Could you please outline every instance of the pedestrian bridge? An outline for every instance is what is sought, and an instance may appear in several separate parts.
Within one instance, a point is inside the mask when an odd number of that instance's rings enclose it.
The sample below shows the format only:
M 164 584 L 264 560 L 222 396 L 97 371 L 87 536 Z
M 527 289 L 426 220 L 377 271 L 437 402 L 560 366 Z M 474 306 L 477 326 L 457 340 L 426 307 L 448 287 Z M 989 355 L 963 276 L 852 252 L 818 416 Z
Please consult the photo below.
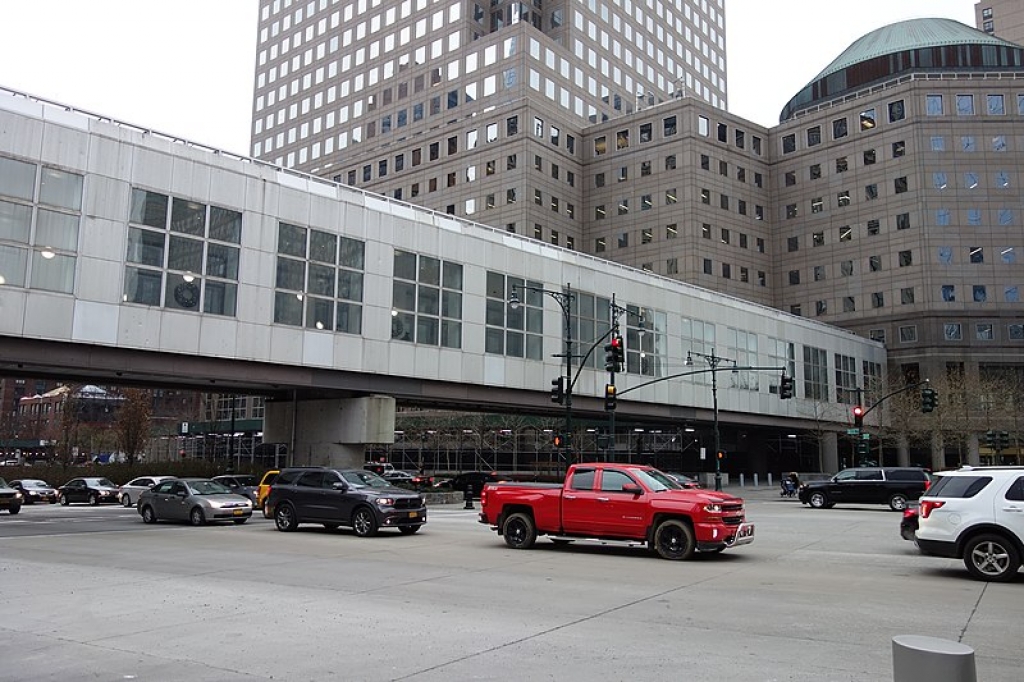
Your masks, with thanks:
M 836 396 L 829 386 L 834 358 L 855 367 L 885 367 L 883 346 L 830 326 L 523 237 L 39 100 L 6 92 L 0 94 L 0 373 L 268 394 L 265 438 L 326 457 L 361 462 L 363 444 L 392 441 L 395 404 L 562 414 L 549 398 L 551 381 L 564 371 L 565 321 L 570 321 L 574 357 L 598 346 L 579 373 L 572 397 L 575 414 L 601 416 L 607 374 L 600 345 L 614 317 L 625 337 L 625 371 L 617 375 L 620 416 L 669 421 L 708 419 L 712 407 L 711 374 L 717 375 L 719 408 L 733 423 L 805 426 L 822 420 L 821 403 Z M 753 370 L 689 375 L 630 390 L 653 379 L 682 373 L 687 353 L 720 355 L 742 366 L 784 367 L 797 381 L 796 400 L 778 400 L 779 373 Z M 507 302 L 514 289 L 522 304 L 514 309 Z M 835 429 L 847 411 L 836 405 Z

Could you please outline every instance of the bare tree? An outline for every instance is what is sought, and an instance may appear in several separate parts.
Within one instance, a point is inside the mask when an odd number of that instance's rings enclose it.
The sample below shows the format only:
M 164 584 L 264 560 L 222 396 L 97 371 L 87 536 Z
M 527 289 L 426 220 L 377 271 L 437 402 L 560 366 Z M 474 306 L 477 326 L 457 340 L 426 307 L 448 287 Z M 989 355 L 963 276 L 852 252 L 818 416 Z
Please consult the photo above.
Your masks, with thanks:
M 62 397 L 59 407 L 60 413 L 59 418 L 53 426 L 53 434 L 50 439 L 56 441 L 56 453 L 57 459 L 65 468 L 74 463 L 75 448 L 78 438 L 78 430 L 81 418 L 79 401 L 82 388 L 82 384 L 69 384 L 61 387 Z
M 133 466 L 139 456 L 143 451 L 149 439 L 152 422 L 152 395 L 150 391 L 141 389 L 129 388 L 122 391 L 124 400 L 119 410 L 115 427 L 116 439 L 119 447 L 126 457 L 129 467 Z

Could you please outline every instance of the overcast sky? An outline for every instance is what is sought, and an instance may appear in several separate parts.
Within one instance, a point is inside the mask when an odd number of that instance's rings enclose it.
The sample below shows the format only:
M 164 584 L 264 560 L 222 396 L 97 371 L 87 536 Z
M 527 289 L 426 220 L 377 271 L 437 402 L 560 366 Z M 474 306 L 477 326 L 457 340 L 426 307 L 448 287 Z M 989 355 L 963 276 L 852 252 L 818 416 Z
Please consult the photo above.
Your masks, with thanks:
M 248 153 L 255 57 L 258 0 L 4 0 L 3 9 L 4 36 L 0 43 L 0 86 L 12 89 L 243 155 Z M 726 0 L 728 83 L 731 112 L 765 126 L 775 125 L 783 105 L 815 75 L 859 37 L 886 24 L 918 17 L 947 17 L 974 26 L 974 0 L 865 0 L 843 5 L 817 0 Z

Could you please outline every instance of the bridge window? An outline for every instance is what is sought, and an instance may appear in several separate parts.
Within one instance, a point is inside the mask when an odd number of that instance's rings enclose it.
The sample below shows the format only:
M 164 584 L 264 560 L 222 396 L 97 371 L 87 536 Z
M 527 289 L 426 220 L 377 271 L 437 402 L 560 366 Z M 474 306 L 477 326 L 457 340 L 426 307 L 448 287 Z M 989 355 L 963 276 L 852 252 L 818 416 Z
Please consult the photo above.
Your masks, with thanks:
M 394 269 L 392 323 L 392 339 L 451 348 L 461 348 L 463 265 L 396 249 L 394 257 Z
M 360 334 L 363 290 L 364 243 L 321 230 L 279 223 L 277 270 L 274 317 L 274 323 L 305 327 L 312 329 Z
M 539 360 L 543 358 L 543 294 L 539 293 L 543 284 L 488 271 L 486 283 L 487 289 L 485 343 L 485 353 Z M 520 304 L 515 310 L 507 304 L 513 293 L 513 287 Z

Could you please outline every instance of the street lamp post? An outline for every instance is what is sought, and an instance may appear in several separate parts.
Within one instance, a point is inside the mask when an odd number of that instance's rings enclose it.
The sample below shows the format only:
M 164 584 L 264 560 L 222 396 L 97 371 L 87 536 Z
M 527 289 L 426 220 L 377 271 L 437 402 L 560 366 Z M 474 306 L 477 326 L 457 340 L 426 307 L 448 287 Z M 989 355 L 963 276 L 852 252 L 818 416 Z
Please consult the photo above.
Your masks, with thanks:
M 536 292 L 549 296 L 557 302 L 562 310 L 564 321 L 564 353 L 552 356 L 565 358 L 565 367 L 564 401 L 565 409 L 565 435 L 567 439 L 567 453 L 571 463 L 573 457 L 572 428 L 572 385 L 573 381 L 572 372 L 572 327 L 571 320 L 572 304 L 576 297 L 572 292 L 571 285 L 567 283 L 564 291 L 554 291 L 526 285 L 512 285 L 512 292 L 508 302 L 509 307 L 514 310 L 518 309 L 520 302 L 518 295 L 518 289 Z
M 694 351 L 688 351 L 685 365 L 690 366 L 694 365 L 693 355 L 705 360 L 709 366 L 712 378 L 713 412 L 715 476 L 715 491 L 722 491 L 721 474 L 721 438 L 719 420 L 719 414 L 717 394 L 717 375 L 720 363 L 725 362 L 736 364 L 735 360 L 724 358 L 716 355 L 713 348 L 710 354 L 706 354 Z

